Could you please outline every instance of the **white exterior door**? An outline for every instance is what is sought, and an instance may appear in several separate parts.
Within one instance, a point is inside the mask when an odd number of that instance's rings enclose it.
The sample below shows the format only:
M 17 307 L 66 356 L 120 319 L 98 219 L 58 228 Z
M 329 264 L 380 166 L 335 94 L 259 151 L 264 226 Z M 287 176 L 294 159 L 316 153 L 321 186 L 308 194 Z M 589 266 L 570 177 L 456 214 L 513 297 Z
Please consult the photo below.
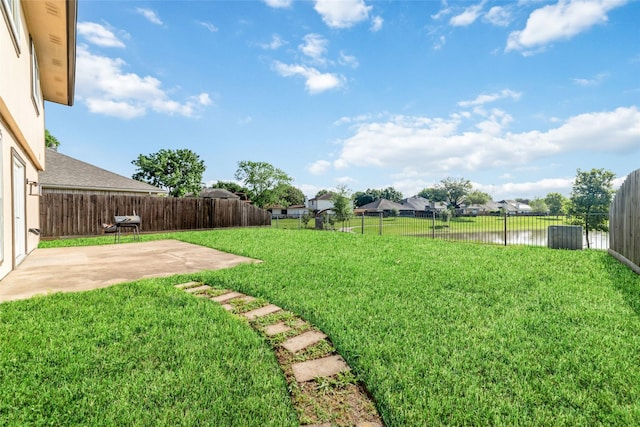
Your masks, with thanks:
M 26 183 L 25 166 L 18 159 L 14 157 L 13 162 L 13 219 L 14 225 L 13 229 L 14 233 L 14 249 L 15 265 L 19 264 L 24 258 L 26 254 L 26 220 L 25 215 Z

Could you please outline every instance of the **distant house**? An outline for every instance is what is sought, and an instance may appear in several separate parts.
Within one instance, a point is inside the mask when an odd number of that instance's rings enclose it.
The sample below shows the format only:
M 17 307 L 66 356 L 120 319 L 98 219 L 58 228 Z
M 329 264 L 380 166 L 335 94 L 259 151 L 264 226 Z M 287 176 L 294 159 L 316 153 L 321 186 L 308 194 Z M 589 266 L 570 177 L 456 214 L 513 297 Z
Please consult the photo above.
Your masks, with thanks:
M 304 215 L 309 215 L 309 208 L 303 205 L 293 205 L 286 207 L 279 205 L 270 205 L 266 210 L 272 213 L 272 218 L 283 218 L 287 217 L 292 218 L 298 218 Z
M 45 160 L 45 171 L 39 172 L 39 184 L 41 194 L 62 193 L 73 193 L 111 195 L 144 195 L 163 196 L 167 195 L 167 191 L 137 180 L 133 180 L 52 150 L 48 149 Z
M 240 199 L 240 196 L 234 193 L 223 188 L 205 188 L 200 191 L 199 197 L 205 198 L 220 199 Z
M 266 210 L 270 212 L 271 214 L 272 219 L 279 218 L 284 218 L 287 214 L 287 210 L 284 206 L 278 205 L 269 205 L 271 206 L 267 206 Z
M 293 217 L 300 217 L 304 215 L 308 215 L 310 211 L 309 210 L 305 205 L 292 205 L 287 208 L 287 215 Z
M 494 214 L 499 212 L 501 207 L 497 203 L 493 201 L 488 202 L 483 204 L 478 204 L 464 205 L 461 209 L 461 213 L 464 215 L 469 215 L 473 216 Z
M 330 199 L 333 197 L 333 193 L 329 192 L 322 195 L 318 197 L 310 199 L 308 208 L 313 212 L 317 212 L 331 210 L 334 206 L 333 201 Z
M 406 198 L 400 201 L 399 203 L 404 206 L 413 210 L 414 211 L 425 211 L 428 206 L 429 208 L 431 203 L 428 199 L 418 196 L 411 196 L 413 197 Z
M 501 208 L 505 209 L 507 213 L 512 214 L 529 214 L 533 211 L 531 207 L 527 204 L 523 203 L 513 200 L 503 200 L 496 203 Z
M 390 216 L 394 210 L 398 214 L 402 214 L 402 211 L 406 211 L 413 212 L 413 209 L 398 203 L 385 199 L 380 199 L 372 202 L 359 207 L 357 212 L 364 212 L 365 214 L 378 213 L 383 213 L 384 216 Z
M 419 216 L 430 215 L 434 212 L 438 213 L 446 209 L 446 204 L 442 202 L 434 202 L 419 196 L 413 196 L 405 199 L 398 202 L 406 208 L 399 213 L 404 216 L 408 215 Z

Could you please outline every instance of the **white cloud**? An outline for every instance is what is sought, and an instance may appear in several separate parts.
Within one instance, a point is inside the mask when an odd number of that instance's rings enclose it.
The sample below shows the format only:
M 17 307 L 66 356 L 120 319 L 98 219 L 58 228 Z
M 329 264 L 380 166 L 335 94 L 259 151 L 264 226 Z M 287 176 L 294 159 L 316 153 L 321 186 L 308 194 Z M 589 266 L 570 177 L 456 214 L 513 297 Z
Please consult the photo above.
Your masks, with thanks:
M 150 22 L 157 25 L 163 25 L 162 21 L 158 16 L 155 11 L 152 10 L 147 8 L 137 8 L 136 11 L 144 17 Z
M 327 51 L 328 40 L 327 40 L 318 34 L 312 33 L 306 35 L 303 37 L 304 43 L 298 46 L 299 50 L 305 55 L 313 60 L 313 62 L 323 64 L 327 61 L 324 57 Z
M 476 99 L 472 100 L 462 101 L 458 102 L 458 105 L 463 107 L 472 106 L 476 106 L 483 105 L 487 103 L 494 102 L 501 99 L 510 98 L 514 100 L 518 100 L 521 96 L 521 93 L 513 91 L 509 89 L 504 89 L 497 93 L 489 94 L 485 94 L 479 95 Z
M 339 184 L 345 184 L 354 183 L 358 181 L 353 178 L 348 176 L 341 176 L 343 177 L 339 177 L 335 178 L 335 182 L 336 182 Z
M 331 165 L 332 164 L 328 161 L 324 160 L 319 160 L 307 166 L 307 168 L 308 172 L 314 175 L 321 175 L 328 171 L 330 169 Z
M 104 47 L 112 47 L 125 48 L 124 44 L 111 30 L 100 24 L 91 22 L 79 22 L 77 25 L 78 34 L 84 37 L 89 42 L 96 45 Z
M 444 35 L 440 35 L 434 43 L 434 45 L 433 47 L 435 51 L 442 49 L 442 48 L 446 43 L 446 38 Z
M 590 151 L 629 153 L 639 150 L 640 130 L 640 113 L 637 107 L 621 107 L 611 111 L 580 114 L 566 120 L 557 127 L 546 131 L 533 131 L 514 133 L 507 131 L 506 127 L 511 120 L 511 115 L 494 109 L 488 119 L 482 116 L 475 125 L 476 131 L 461 130 L 463 121 L 470 120 L 456 113 L 447 118 L 433 118 L 414 116 L 394 116 L 381 121 L 373 120 L 353 125 L 353 135 L 341 141 L 341 149 L 338 157 L 334 162 L 334 166 L 339 169 L 352 166 L 400 169 L 407 173 L 414 171 L 429 171 L 433 173 L 446 173 L 510 167 L 529 164 L 536 160 L 560 153 Z
M 448 7 L 448 2 L 445 0 L 443 0 L 441 8 L 436 14 L 430 16 L 434 20 L 438 20 L 444 16 L 450 14 L 452 11 L 450 7 Z
M 277 61 L 273 63 L 274 70 L 284 77 L 300 76 L 305 78 L 307 91 L 311 94 L 317 94 L 328 90 L 343 87 L 345 78 L 339 74 L 323 73 L 314 68 L 301 65 L 290 65 Z
M 580 78 L 574 78 L 573 81 L 576 84 L 582 86 L 595 86 L 600 84 L 604 79 L 608 77 L 608 73 L 601 73 L 590 79 Z
M 531 13 L 523 30 L 510 33 L 505 51 L 518 50 L 530 53 L 534 49 L 539 49 L 557 40 L 569 39 L 593 26 L 607 21 L 607 11 L 625 4 L 628 0 L 561 0 L 557 3 L 545 6 L 535 10 Z
M 477 5 L 470 6 L 466 8 L 463 12 L 457 15 L 452 17 L 449 22 L 451 26 L 466 26 L 470 25 L 475 22 L 480 15 L 484 2 Z
M 142 77 L 134 73 L 125 73 L 126 62 L 119 58 L 111 58 L 92 54 L 85 45 L 79 45 L 77 49 L 77 69 L 76 78 L 77 98 L 85 102 L 91 112 L 114 116 L 128 119 L 138 117 L 145 114 L 149 110 L 165 114 L 191 117 L 196 115 L 200 107 L 210 105 L 212 101 L 207 93 L 202 93 L 188 98 L 186 102 L 181 103 L 171 99 L 162 87 L 162 82 L 156 78 L 151 76 Z
M 494 6 L 484 15 L 483 20 L 492 24 L 496 26 L 508 26 L 511 22 L 512 19 L 510 10 L 506 7 L 500 6 Z
M 212 101 L 208 93 L 202 93 L 197 96 L 193 97 L 200 105 L 207 106 L 212 104 Z
M 264 49 L 272 50 L 276 50 L 283 46 L 283 45 L 287 43 L 287 42 L 281 39 L 279 35 L 275 34 L 272 36 L 272 40 L 268 43 L 263 44 L 259 45 Z
M 87 106 L 90 112 L 128 119 L 142 116 L 146 113 L 146 109 L 143 107 L 130 104 L 126 102 L 121 102 L 105 99 L 88 98 L 86 101 Z
M 359 67 L 359 63 L 356 57 L 351 55 L 347 55 L 344 51 L 340 51 L 340 55 L 339 64 L 349 66 L 353 68 L 357 68 Z
M 269 6 L 273 8 L 287 8 L 291 6 L 293 0 L 264 0 L 265 3 Z
M 372 18 L 372 23 L 370 29 L 373 32 L 377 32 L 381 30 L 384 22 L 383 18 L 379 16 L 376 16 Z
M 197 21 L 197 23 L 205 28 L 211 32 L 215 32 L 219 31 L 219 28 L 213 24 L 209 22 Z
M 314 8 L 318 14 L 320 14 L 323 20 L 329 27 L 336 28 L 348 28 L 360 22 L 367 20 L 372 7 L 365 4 L 363 0 L 315 0 L 315 4 Z
M 552 178 L 542 179 L 538 181 L 517 183 L 510 182 L 497 185 L 478 185 L 477 187 L 482 191 L 488 192 L 492 196 L 494 200 L 499 200 L 517 197 L 543 197 L 552 192 L 558 192 L 567 195 L 569 194 L 573 185 L 574 178 Z

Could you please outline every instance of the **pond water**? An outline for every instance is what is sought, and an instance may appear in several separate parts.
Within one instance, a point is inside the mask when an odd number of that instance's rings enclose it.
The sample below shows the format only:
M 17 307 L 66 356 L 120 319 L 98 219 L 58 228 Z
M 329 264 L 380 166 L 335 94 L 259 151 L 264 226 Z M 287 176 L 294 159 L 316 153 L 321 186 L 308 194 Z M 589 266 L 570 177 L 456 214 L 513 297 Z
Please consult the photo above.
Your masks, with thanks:
M 505 244 L 505 237 L 504 232 L 451 232 L 438 230 L 434 233 L 429 233 L 419 234 L 419 236 L 454 240 L 482 242 L 496 244 Z M 547 246 L 548 241 L 547 230 L 532 230 L 530 231 L 521 230 L 517 231 L 507 231 L 506 239 L 508 245 L 520 245 Z M 600 249 L 605 250 L 609 248 L 609 234 L 601 231 L 589 231 L 589 247 L 593 249 Z M 583 231 L 583 249 L 588 247 L 585 233 Z

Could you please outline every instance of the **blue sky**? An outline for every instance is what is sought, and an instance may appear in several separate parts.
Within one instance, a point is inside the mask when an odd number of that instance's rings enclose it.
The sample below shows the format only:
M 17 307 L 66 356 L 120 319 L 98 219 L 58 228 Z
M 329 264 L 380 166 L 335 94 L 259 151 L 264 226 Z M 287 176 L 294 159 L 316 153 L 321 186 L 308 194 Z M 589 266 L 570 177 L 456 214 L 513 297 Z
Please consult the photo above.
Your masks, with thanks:
M 551 191 L 568 195 L 577 169 L 607 168 L 621 180 L 640 165 L 640 1 L 617 0 L 505 1 L 380 1 L 358 0 L 170 1 L 79 1 L 75 106 L 71 108 L 47 103 L 46 126 L 62 143 L 60 152 L 126 176 L 134 174 L 133 159 L 163 149 L 191 148 L 206 164 L 203 181 L 232 180 L 239 160 L 266 161 L 292 175 L 295 185 L 311 198 L 318 190 L 344 184 L 353 191 L 393 186 L 408 197 L 446 177 L 464 177 L 495 199 L 544 196 Z

